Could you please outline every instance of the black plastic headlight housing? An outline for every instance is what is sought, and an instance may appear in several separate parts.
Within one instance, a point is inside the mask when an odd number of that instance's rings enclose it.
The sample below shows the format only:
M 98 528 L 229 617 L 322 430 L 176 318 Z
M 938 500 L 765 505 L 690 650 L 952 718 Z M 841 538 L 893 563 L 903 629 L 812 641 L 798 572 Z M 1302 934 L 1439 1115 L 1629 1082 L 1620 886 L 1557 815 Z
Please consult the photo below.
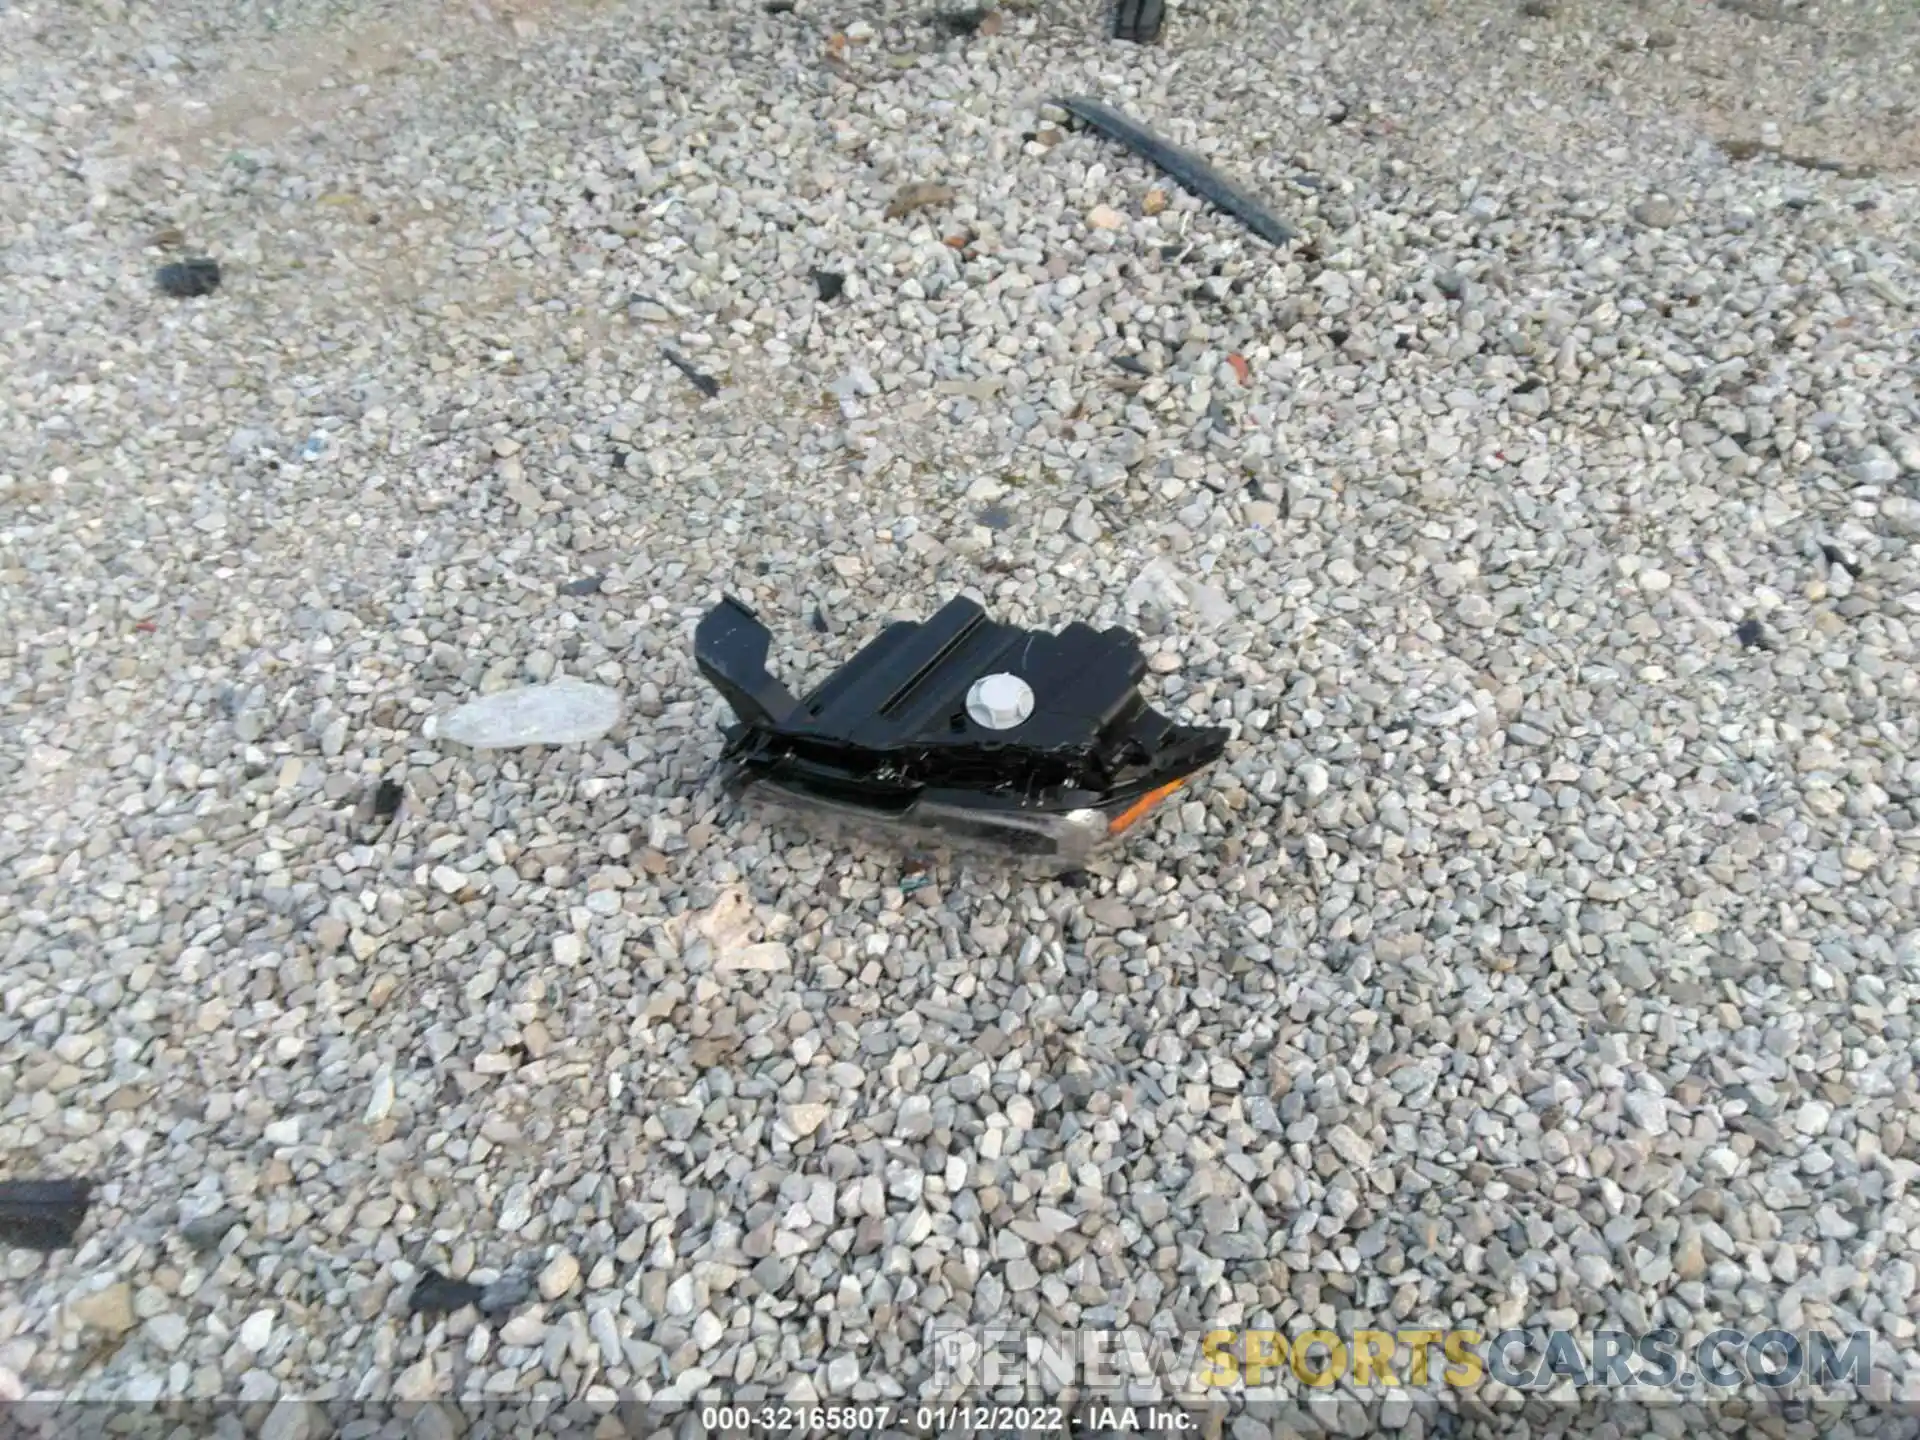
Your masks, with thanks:
M 1137 690 L 1147 670 L 1137 639 L 1121 627 L 1101 631 L 1077 622 L 1054 634 L 996 624 L 973 601 L 956 597 L 926 623 L 895 622 L 808 696 L 797 699 L 766 670 L 770 634 L 748 607 L 729 597 L 702 618 L 696 633 L 696 663 L 729 703 L 738 721 L 727 729 L 723 757 L 735 792 L 819 819 L 848 822 L 859 832 L 1008 853 L 1073 870 L 1101 853 L 1224 752 L 1225 730 L 1178 725 L 1146 704 Z

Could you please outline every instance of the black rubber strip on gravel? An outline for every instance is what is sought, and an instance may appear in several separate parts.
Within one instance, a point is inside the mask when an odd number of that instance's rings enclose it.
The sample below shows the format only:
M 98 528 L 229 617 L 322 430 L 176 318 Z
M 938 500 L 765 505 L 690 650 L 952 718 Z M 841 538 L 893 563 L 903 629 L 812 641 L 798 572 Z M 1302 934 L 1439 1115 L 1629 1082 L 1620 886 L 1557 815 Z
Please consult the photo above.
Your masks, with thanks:
M 1250 193 L 1221 175 L 1201 158 L 1152 133 L 1126 115 L 1103 102 L 1085 97 L 1062 97 L 1052 101 L 1080 121 L 1140 156 L 1193 194 L 1243 222 L 1257 236 L 1278 247 L 1291 243 L 1298 234 Z

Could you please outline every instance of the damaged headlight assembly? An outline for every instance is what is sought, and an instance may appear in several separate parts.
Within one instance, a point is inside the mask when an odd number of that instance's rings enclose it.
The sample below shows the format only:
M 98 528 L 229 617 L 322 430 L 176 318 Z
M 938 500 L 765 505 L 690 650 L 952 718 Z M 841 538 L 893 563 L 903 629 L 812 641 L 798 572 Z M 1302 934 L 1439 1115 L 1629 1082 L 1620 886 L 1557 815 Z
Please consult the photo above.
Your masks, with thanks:
M 1147 669 L 1136 637 L 1122 627 L 1100 631 L 1079 622 L 1053 634 L 994 623 L 974 601 L 956 597 L 925 623 L 895 622 L 811 693 L 797 699 L 766 669 L 771 634 L 748 607 L 730 596 L 702 617 L 695 634 L 696 664 L 733 710 L 737 722 L 726 728 L 722 760 L 733 793 L 807 819 L 914 843 L 1008 853 L 1064 871 L 1078 868 L 1119 842 L 1139 821 L 1221 755 L 1227 731 L 1179 725 L 1150 707 L 1138 692 Z

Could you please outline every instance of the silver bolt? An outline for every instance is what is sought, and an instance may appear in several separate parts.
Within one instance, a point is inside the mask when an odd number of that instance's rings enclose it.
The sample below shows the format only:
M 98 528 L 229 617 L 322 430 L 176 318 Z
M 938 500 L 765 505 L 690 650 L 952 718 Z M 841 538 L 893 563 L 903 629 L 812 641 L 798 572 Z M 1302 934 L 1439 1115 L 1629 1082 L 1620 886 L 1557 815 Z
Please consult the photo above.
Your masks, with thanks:
M 1029 685 L 1018 676 L 1008 673 L 996 673 L 981 678 L 972 685 L 967 696 L 967 713 L 978 724 L 988 729 L 1003 730 L 1017 727 L 1030 716 L 1034 707 L 1034 694 Z

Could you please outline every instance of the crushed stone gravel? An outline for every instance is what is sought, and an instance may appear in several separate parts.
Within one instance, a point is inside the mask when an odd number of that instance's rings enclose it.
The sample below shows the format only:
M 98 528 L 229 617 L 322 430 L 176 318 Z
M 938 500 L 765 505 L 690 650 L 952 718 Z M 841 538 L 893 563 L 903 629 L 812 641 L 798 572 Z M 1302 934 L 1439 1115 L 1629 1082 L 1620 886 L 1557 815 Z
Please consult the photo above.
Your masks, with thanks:
M 1904 1386 L 1919 1305 L 1914 1001 L 1920 982 L 1920 258 L 1911 5 L 1188 0 L 1155 48 L 1112 43 L 1092 5 L 1014 4 L 969 33 L 856 1 L 441 5 L 7 0 L 0 32 L 0 1170 L 100 1178 L 77 1250 L 0 1255 L 0 1392 L 179 1398 L 661 1395 L 868 1399 L 919 1395 L 937 1326 L 998 1320 L 1054 1333 L 1097 1328 L 1872 1328 Z M 1155 704 L 1235 731 L 1226 760 L 1128 852 L 1069 885 L 936 870 L 738 820 L 707 780 L 725 708 L 691 666 L 691 625 L 725 591 L 767 618 L 789 683 L 816 681 L 881 626 L 964 590 L 1015 624 L 1130 623 L 1146 638 Z M 1276 252 L 1045 103 L 1096 94 L 1273 200 L 1304 238 Z M 619 692 L 619 719 L 587 744 L 486 753 L 436 742 L 427 721 L 484 696 L 565 677 Z M 214 257 L 220 288 L 185 303 L 157 291 L 157 268 Z M 1392 1398 L 1373 1417 L 1407 1435 L 1461 1433 L 1425 1399 Z M 478 1305 L 410 1314 L 422 1278 Z M 660 359 L 663 346 L 718 383 L 711 399 Z M 888 211 L 909 186 L 951 198 Z

